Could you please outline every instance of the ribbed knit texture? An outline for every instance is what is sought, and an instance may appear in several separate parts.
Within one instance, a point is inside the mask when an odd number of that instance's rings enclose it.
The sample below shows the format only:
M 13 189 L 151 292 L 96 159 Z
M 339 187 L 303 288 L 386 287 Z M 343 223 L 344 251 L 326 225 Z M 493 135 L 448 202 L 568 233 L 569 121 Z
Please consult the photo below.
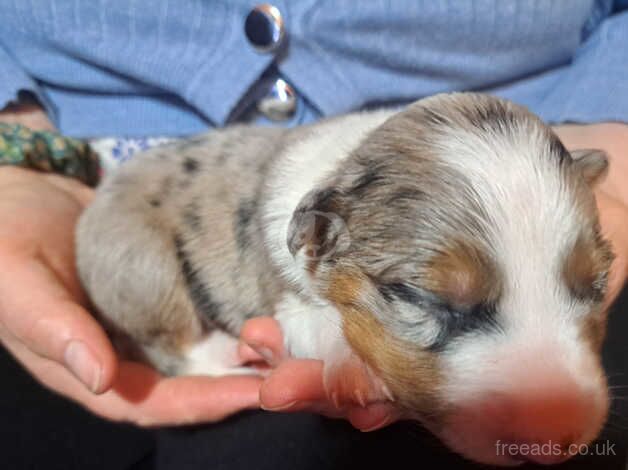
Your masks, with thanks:
M 286 126 L 369 106 L 404 103 L 434 93 L 455 90 L 481 90 L 497 93 L 526 105 L 550 122 L 628 121 L 628 12 L 612 14 L 613 0 L 373 0 L 358 2 L 350 0 L 280 0 L 273 2 L 283 14 L 289 42 L 285 51 L 277 58 L 279 74 L 295 87 L 300 95 L 299 112 Z M 243 23 L 255 0 L 0 0 L 0 106 L 14 98 L 20 89 L 37 93 L 64 134 L 82 137 L 117 135 L 183 135 L 226 124 L 233 110 L 253 86 L 276 57 L 272 54 L 257 52 L 247 41 Z

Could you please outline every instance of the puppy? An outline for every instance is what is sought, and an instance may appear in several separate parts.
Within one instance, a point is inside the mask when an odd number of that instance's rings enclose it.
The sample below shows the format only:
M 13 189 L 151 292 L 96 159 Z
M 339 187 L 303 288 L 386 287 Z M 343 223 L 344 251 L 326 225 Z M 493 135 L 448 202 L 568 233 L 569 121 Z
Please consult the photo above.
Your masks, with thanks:
M 600 231 L 592 188 L 606 172 L 607 160 L 603 152 L 590 150 L 568 153 L 548 127 L 524 108 L 503 100 L 479 94 L 447 94 L 421 100 L 403 110 L 354 114 L 291 130 L 235 126 L 150 151 L 126 164 L 106 181 L 78 224 L 77 253 L 79 274 L 103 324 L 126 354 L 148 361 L 166 375 L 251 373 L 237 360 L 237 338 L 242 322 L 256 315 L 274 315 L 281 324 L 288 350 L 296 357 L 324 359 L 326 386 L 333 400 L 363 402 L 377 390 L 438 435 L 452 449 L 478 462 L 509 465 L 528 459 L 543 463 L 564 461 L 573 445 L 588 443 L 597 436 L 606 418 L 610 399 L 599 356 L 606 320 L 602 306 L 612 254 Z M 499 449 L 499 444 L 540 444 L 550 442 L 559 447 L 550 455 L 528 455 Z

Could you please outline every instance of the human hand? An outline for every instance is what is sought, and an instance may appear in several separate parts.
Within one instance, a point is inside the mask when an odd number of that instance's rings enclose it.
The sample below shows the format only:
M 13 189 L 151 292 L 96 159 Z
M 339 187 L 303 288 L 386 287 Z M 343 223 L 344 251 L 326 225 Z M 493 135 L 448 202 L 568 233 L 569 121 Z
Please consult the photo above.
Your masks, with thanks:
M 583 149 L 601 149 L 607 152 L 609 160 L 609 170 L 607 176 L 595 189 L 595 194 L 600 220 L 602 234 L 611 243 L 615 258 L 611 268 L 605 305 L 608 308 L 619 294 L 628 275 L 628 184 L 628 125 L 616 123 L 602 123 L 589 125 L 568 125 L 558 126 L 553 129 L 568 150 Z
M 11 124 L 19 124 L 36 131 L 54 131 L 55 128 L 42 107 L 37 103 L 32 101 L 27 103 L 11 104 L 0 110 L 0 122 Z
M 342 405 L 337 405 L 329 399 L 323 381 L 323 362 L 319 360 L 299 359 L 289 358 L 285 349 L 280 325 L 275 319 L 267 317 L 258 317 L 248 321 L 242 329 L 240 355 L 254 361 L 262 358 L 272 366 L 272 370 L 260 389 L 260 403 L 262 408 L 271 411 L 289 412 L 304 411 L 322 414 L 329 417 L 348 419 L 354 427 L 363 431 L 371 431 L 384 427 L 402 417 L 402 412 L 376 390 L 368 394 L 374 399 L 363 406 L 352 396 L 342 397 Z
M 279 325 L 275 320 L 268 318 L 259 318 L 249 321 L 242 333 L 242 339 L 257 351 L 264 351 L 263 356 L 270 357 L 276 367 L 261 387 L 260 396 L 261 405 L 266 409 L 289 412 L 303 410 L 321 413 L 333 417 L 346 417 L 357 429 L 370 430 L 381 428 L 403 417 L 400 411 L 394 408 L 394 404 L 381 399 L 364 407 L 356 404 L 338 408 L 328 399 L 323 382 L 323 366 L 320 361 L 291 359 L 286 357 Z M 608 151 L 610 162 L 610 170 L 606 180 L 595 190 L 603 235 L 611 242 L 616 258 L 612 266 L 606 300 L 607 308 L 620 292 L 628 272 L 628 187 L 625 183 L 628 179 L 628 126 L 614 124 L 587 126 L 566 126 L 554 129 L 568 149 L 599 148 Z
M 56 175 L 37 173 L 13 167 L 1 167 L 0 172 L 0 284 L 0 341 L 37 380 L 49 388 L 77 402 L 99 415 L 114 420 L 128 421 L 143 425 L 178 424 L 218 420 L 245 408 L 258 408 L 261 378 L 251 376 L 234 376 L 222 378 L 196 377 L 164 378 L 149 367 L 136 363 L 118 360 L 104 331 L 86 310 L 87 300 L 78 282 L 74 261 L 74 226 L 82 210 L 92 197 L 91 190 L 76 181 Z

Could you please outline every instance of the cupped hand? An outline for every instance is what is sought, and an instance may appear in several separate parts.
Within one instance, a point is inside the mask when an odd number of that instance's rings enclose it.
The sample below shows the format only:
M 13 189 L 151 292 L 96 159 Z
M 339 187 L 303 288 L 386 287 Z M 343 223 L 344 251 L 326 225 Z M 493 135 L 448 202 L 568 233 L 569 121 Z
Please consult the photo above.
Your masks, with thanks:
M 74 226 L 81 212 L 92 196 L 91 190 L 77 182 L 60 176 L 42 174 L 11 167 L 1 167 L 0 176 L 0 341 L 19 362 L 42 384 L 75 401 L 103 417 L 146 425 L 178 424 L 218 420 L 243 409 L 259 407 L 260 378 L 251 376 L 217 378 L 199 377 L 164 378 L 152 369 L 140 364 L 118 360 L 104 331 L 86 309 L 87 301 L 78 281 L 74 263 Z

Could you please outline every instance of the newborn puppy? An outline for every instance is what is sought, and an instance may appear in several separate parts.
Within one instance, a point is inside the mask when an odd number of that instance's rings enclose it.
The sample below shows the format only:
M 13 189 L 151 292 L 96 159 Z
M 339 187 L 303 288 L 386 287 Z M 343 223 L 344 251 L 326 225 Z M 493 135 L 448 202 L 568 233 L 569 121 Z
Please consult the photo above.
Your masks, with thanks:
M 600 234 L 592 187 L 607 170 L 605 154 L 595 150 L 569 154 L 548 127 L 525 109 L 503 100 L 478 94 L 448 94 L 421 100 L 400 112 L 384 111 L 348 115 L 293 130 L 237 127 L 216 131 L 172 146 L 156 148 L 130 162 L 105 181 L 78 224 L 77 251 L 79 273 L 103 324 L 126 353 L 145 360 L 166 374 L 223 374 L 252 372 L 239 363 L 236 352 L 238 332 L 246 318 L 274 314 L 282 326 L 287 348 L 294 356 L 324 359 L 326 387 L 334 401 L 361 403 L 379 393 L 422 422 L 455 451 L 480 462 L 508 465 L 528 459 L 544 463 L 563 461 L 571 444 L 587 443 L 597 436 L 607 416 L 609 397 L 599 355 L 607 318 L 601 309 L 612 253 Z M 559 447 L 550 455 L 528 455 L 510 451 L 499 444 L 549 444 Z

